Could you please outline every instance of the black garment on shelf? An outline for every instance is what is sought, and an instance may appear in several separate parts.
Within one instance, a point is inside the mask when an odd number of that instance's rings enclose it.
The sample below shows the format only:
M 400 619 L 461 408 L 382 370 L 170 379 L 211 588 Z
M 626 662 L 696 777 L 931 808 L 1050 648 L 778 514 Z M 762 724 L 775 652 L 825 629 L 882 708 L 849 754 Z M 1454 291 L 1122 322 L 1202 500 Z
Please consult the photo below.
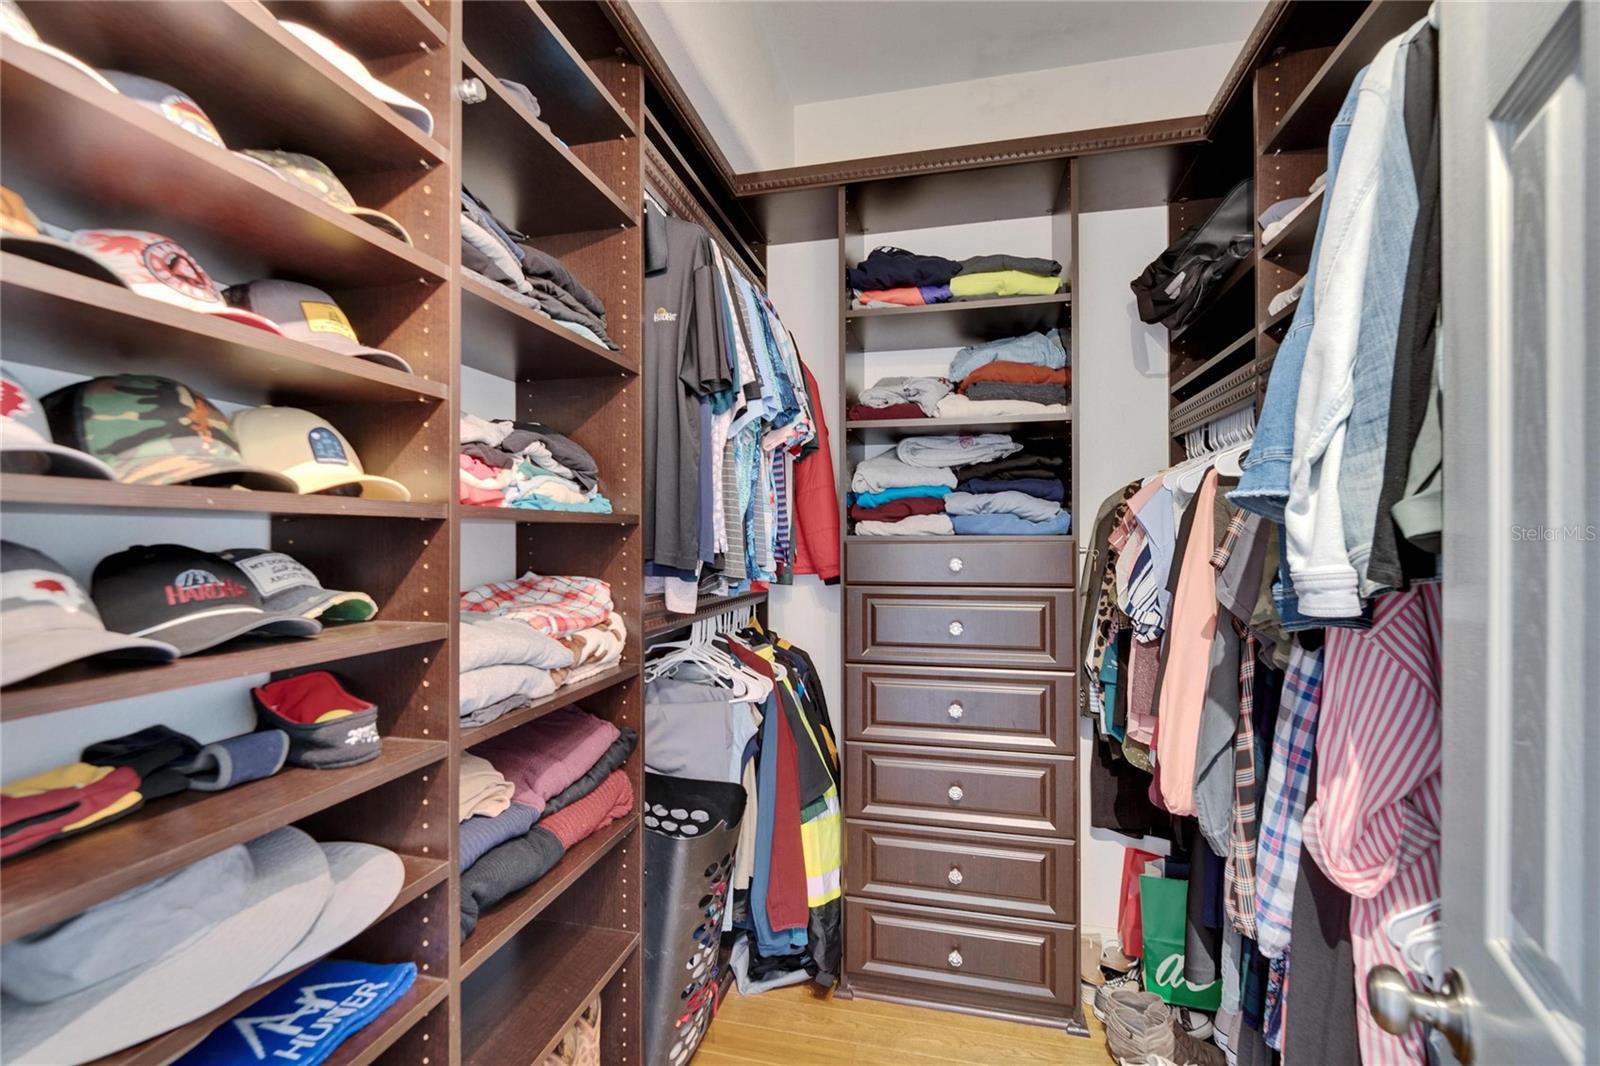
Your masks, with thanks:
M 1417 186 L 1418 212 L 1408 262 L 1398 330 L 1384 466 L 1367 577 L 1397 589 L 1437 575 L 1437 556 L 1407 541 L 1399 532 L 1391 515 L 1394 503 L 1405 495 L 1412 452 L 1424 420 L 1433 387 L 1437 326 L 1441 300 L 1442 241 L 1440 132 L 1437 94 L 1437 31 L 1430 24 L 1421 28 L 1407 47 L 1404 115 Z
M 1065 458 L 1059 455 L 1046 454 L 1026 445 L 1023 451 L 1002 458 L 960 466 L 955 472 L 959 484 L 978 479 L 1009 480 L 1034 479 L 1060 479 L 1065 467 Z
M 1236 185 L 1206 220 L 1187 229 L 1131 283 L 1140 317 L 1146 323 L 1160 323 L 1175 331 L 1193 319 L 1204 306 L 1221 281 L 1254 250 L 1253 183 L 1247 180 Z
M 621 768 L 637 745 L 638 732 L 630 726 L 622 725 L 619 729 L 619 735 L 600 758 L 584 775 L 547 801 L 539 816 L 542 820 L 593 792 L 614 771 Z
M 971 274 L 1012 270 L 1032 274 L 1046 276 L 1059 276 L 1063 270 L 1061 264 L 1055 260 L 1036 257 L 1021 257 L 1002 253 L 970 257 L 960 262 L 960 273 Z
M 880 290 L 900 287 L 945 285 L 962 269 L 962 264 L 939 256 L 920 255 L 895 247 L 881 247 L 874 250 L 857 265 L 847 269 L 847 281 L 850 287 L 857 290 Z
M 139 793 L 147 801 L 184 791 L 189 787 L 188 775 L 172 768 L 173 763 L 189 760 L 200 751 L 201 745 L 192 738 L 163 725 L 155 725 L 132 733 L 98 742 L 83 749 L 80 760 L 91 765 L 105 767 L 127 767 L 134 770 L 140 777 Z

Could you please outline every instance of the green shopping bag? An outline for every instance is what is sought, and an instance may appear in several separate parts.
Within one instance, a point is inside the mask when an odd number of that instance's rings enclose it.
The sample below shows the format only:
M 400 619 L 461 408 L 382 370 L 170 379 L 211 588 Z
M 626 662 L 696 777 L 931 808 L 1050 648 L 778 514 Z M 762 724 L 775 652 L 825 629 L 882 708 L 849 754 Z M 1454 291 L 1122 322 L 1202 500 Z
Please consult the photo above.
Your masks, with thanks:
M 1155 993 L 1168 1004 L 1212 1012 L 1219 1008 L 1222 988 L 1220 979 L 1202 987 L 1189 982 L 1184 976 L 1186 910 L 1188 885 L 1186 881 L 1146 875 L 1141 877 L 1140 892 L 1144 950 L 1142 959 L 1143 977 L 1146 990 Z

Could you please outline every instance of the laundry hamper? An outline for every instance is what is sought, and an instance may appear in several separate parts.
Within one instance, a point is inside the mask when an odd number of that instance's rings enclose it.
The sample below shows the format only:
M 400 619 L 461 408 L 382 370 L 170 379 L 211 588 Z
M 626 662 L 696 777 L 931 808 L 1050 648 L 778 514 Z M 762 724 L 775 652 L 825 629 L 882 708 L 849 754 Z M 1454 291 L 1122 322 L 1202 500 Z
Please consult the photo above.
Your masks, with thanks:
M 740 820 L 746 803 L 742 785 L 711 781 L 690 780 L 646 773 L 644 808 L 645 844 L 644 1038 L 646 1066 L 682 1066 L 693 1057 L 714 1012 L 719 973 L 718 953 Z

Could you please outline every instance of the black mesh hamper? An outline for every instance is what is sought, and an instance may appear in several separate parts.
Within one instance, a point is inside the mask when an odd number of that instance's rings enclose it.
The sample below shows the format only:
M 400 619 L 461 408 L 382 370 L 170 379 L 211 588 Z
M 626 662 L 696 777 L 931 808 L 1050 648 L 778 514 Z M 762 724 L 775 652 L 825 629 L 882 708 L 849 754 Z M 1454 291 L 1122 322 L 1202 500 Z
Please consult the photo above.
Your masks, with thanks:
M 644 1040 L 647 1066 L 682 1066 L 692 1058 L 713 1014 L 719 972 L 718 951 L 740 821 L 747 800 L 741 784 L 681 779 L 646 772 L 643 818 L 645 830 Z

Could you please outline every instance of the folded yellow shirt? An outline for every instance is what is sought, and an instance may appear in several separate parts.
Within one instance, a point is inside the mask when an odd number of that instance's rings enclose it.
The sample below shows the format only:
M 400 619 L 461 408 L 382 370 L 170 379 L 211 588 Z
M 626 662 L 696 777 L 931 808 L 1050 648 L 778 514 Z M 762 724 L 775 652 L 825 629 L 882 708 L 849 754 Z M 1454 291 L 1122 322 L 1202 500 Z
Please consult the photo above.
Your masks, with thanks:
M 952 297 L 1039 295 L 1055 294 L 1061 287 L 1061 279 L 1057 276 L 1045 276 L 1013 270 L 968 274 L 957 274 L 949 281 Z

